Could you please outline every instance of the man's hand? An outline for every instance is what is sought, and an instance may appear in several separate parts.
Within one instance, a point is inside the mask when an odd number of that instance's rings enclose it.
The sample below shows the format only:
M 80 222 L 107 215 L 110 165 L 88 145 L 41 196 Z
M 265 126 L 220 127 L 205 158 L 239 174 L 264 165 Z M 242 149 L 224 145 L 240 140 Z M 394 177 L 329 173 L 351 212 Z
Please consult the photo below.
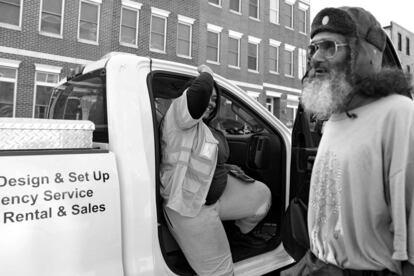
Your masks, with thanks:
M 197 68 L 199 69 L 197 69 L 200 74 L 204 72 L 206 72 L 210 74 L 212 77 L 214 73 L 213 72 L 211 68 L 204 64 L 201 65 Z

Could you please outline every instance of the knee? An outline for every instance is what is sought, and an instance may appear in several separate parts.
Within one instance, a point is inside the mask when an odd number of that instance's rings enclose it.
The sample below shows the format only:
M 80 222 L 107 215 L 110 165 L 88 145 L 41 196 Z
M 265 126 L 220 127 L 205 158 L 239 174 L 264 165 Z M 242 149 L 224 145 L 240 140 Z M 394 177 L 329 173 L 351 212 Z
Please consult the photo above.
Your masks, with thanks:
M 257 198 L 261 201 L 258 201 L 261 203 L 258 209 L 257 210 L 256 215 L 261 216 L 266 215 L 270 208 L 271 204 L 271 198 L 272 200 L 271 192 L 268 186 L 261 182 L 257 181 L 255 184 L 257 185 L 257 192 L 260 196 Z

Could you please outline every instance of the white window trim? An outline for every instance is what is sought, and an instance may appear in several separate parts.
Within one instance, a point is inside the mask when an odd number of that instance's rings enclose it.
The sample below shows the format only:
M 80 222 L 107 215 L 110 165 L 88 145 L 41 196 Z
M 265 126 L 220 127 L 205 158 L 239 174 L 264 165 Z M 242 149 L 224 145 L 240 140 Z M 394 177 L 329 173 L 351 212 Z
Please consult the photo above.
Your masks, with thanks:
M 220 8 L 222 8 L 222 0 L 219 0 L 219 4 L 218 5 L 214 3 L 211 3 L 211 2 L 207 0 L 208 4 L 215 7 Z
M 207 30 L 211 32 L 220 33 L 221 33 L 221 32 L 223 29 L 223 27 L 222 27 L 208 23 L 207 24 Z
M 258 16 L 257 18 L 250 16 L 250 13 L 249 15 L 249 19 L 256 20 L 254 21 L 259 21 L 260 23 L 260 0 L 257 0 L 257 16 Z M 250 7 L 249 8 L 250 10 Z
M 229 31 L 229 38 L 236 39 L 238 42 L 238 55 L 237 60 L 238 66 L 230 65 L 229 63 L 228 67 L 235 69 L 240 69 L 240 53 L 241 43 L 241 39 L 243 35 L 243 33 L 238 32 L 230 30 Z
M 78 21 L 77 40 L 78 42 L 87 43 L 85 44 L 99 45 L 99 40 L 100 20 L 101 0 L 80 0 L 79 2 Z M 97 26 L 97 30 L 96 41 L 89 40 L 83 39 L 80 38 L 80 25 L 81 9 L 82 5 L 80 4 L 83 2 L 93 4 L 97 6 L 98 7 Z
M 133 9 L 140 10 L 142 6 L 142 4 L 138 2 L 127 0 L 122 0 L 122 6 L 128 7 Z
M 266 96 L 274 98 L 279 98 L 283 95 L 282 94 L 281 92 L 277 92 L 268 90 L 265 91 L 266 95 Z
M 279 25 L 280 23 L 280 0 L 277 0 L 277 6 L 275 10 L 277 11 L 277 15 L 276 22 L 272 22 L 270 19 L 270 10 L 271 10 L 269 6 L 269 22 L 273 24 Z
M 269 44 L 274 47 L 280 47 L 281 43 L 282 42 L 273 39 L 269 39 Z
M 56 86 L 56 84 L 59 83 L 60 78 L 60 74 L 62 67 L 40 64 L 35 64 L 35 78 L 34 87 L 33 91 L 34 91 L 33 95 L 32 108 L 32 118 L 34 118 L 35 114 L 36 101 L 37 91 L 37 87 L 38 85 L 52 87 Z M 37 81 L 37 74 L 39 73 L 46 73 L 57 74 L 58 76 L 58 82 L 56 83 L 52 83 L 46 82 Z
M 305 32 L 299 31 L 299 33 L 306 35 L 307 35 L 307 27 L 308 29 L 307 18 L 308 16 L 307 11 L 309 8 L 309 6 L 302 3 L 299 3 L 299 9 L 305 13 L 305 19 L 304 17 L 305 23 Z
M 170 13 L 169 11 L 162 10 L 157 8 L 151 7 L 151 14 L 150 33 L 150 38 L 149 43 L 150 43 L 149 47 L 150 51 L 163 54 L 166 54 L 166 41 L 167 27 L 167 23 L 168 17 Z M 152 20 L 153 16 L 164 19 L 164 41 L 163 50 L 162 50 L 151 48 L 151 44 L 152 28 Z
M 294 0 L 292 4 L 291 1 L 287 0 L 285 0 L 285 3 L 290 6 L 291 6 L 291 19 L 290 26 L 285 25 L 287 26 L 284 27 L 291 30 L 294 30 L 294 5 L 295 1 Z
M 180 57 L 190 59 L 192 59 L 192 40 L 193 24 L 195 21 L 195 19 L 187 17 L 180 15 L 178 15 L 178 23 L 176 24 L 181 24 L 186 25 L 190 27 L 189 44 L 189 55 L 185 55 L 179 54 L 177 52 L 177 56 Z M 178 41 L 178 30 L 177 32 L 177 43 Z M 178 46 L 178 43 L 177 44 Z
M 18 26 L 11 24 L 0 22 L 0 27 L 3 27 L 9 29 L 17 30 L 21 31 L 22 29 L 22 18 L 23 4 L 23 0 L 20 0 L 19 18 L 19 24 Z
M 285 50 L 293 52 L 294 51 L 296 47 L 292 45 L 288 44 L 284 44 L 284 46 Z
M 62 67 L 49 65 L 41 64 L 34 63 L 36 72 L 52 73 L 56 74 L 60 74 L 62 69 Z
M 170 13 L 170 11 L 163 10 L 158 8 L 152 7 L 151 8 L 151 15 L 158 15 L 159 17 L 163 17 L 168 18 Z
M 256 100 L 258 100 L 259 96 L 260 96 L 260 92 L 252 91 L 246 90 L 248 91 L 246 91 L 248 95 Z
M 39 34 L 46 36 L 63 39 L 63 32 L 64 18 L 64 14 L 65 0 L 62 0 L 61 16 L 60 33 L 58 34 L 51 33 L 43 31 L 41 31 L 41 23 L 43 8 L 42 10 L 43 2 L 45 0 L 41 0 L 40 3 L 39 23 L 38 28 Z
M 286 4 L 293 5 L 296 3 L 296 0 L 284 0 Z
M 259 73 L 259 47 L 261 40 L 262 39 L 251 36 L 248 36 L 248 43 L 256 45 L 256 70 L 250 69 L 248 67 L 248 72 L 257 73 Z
M 193 23 L 194 25 L 195 19 L 188 17 L 178 14 L 177 17 L 179 22 L 180 22 L 192 25 Z
M 301 48 L 298 48 L 298 78 L 301 79 L 304 75 L 306 72 L 306 50 Z M 303 72 L 302 70 L 303 68 Z
M 136 2 L 131 2 L 133 3 L 138 4 L 140 5 L 134 5 L 134 7 L 133 7 L 129 4 L 124 4 L 125 0 L 123 0 L 122 3 L 120 18 L 120 24 L 119 39 L 119 43 L 120 45 L 134 48 L 138 48 L 138 39 L 139 27 L 140 9 L 142 5 L 142 4 Z M 123 9 L 127 9 L 133 11 L 135 11 L 137 14 L 136 26 L 135 39 L 136 43 L 134 44 L 123 42 L 121 40 L 122 19 L 123 18 Z M 132 1 L 127 1 L 130 2 Z
M 22 61 L 8 59 L 2 58 L 0 58 L 0 66 L 5 67 L 16 69 L 18 69 L 19 65 L 21 62 Z
M 241 11 L 241 1 L 243 0 L 239 0 L 239 6 L 238 11 L 234 10 L 233 11 L 230 7 L 230 4 L 229 7 L 229 11 L 235 14 L 241 15 L 242 14 Z

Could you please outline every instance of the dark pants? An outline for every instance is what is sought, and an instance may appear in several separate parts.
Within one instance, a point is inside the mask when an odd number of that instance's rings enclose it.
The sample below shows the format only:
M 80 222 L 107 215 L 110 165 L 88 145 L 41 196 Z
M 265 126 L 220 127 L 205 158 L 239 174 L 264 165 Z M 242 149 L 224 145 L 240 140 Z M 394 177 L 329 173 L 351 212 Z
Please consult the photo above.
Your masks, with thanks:
M 329 264 L 325 263 L 317 258 L 310 250 L 305 255 L 300 261 L 290 268 L 282 272 L 281 271 L 281 276 L 332 276 L 371 276 L 393 276 L 398 275 L 386 269 L 381 271 L 359 270 L 347 269 L 342 269 L 336 266 Z

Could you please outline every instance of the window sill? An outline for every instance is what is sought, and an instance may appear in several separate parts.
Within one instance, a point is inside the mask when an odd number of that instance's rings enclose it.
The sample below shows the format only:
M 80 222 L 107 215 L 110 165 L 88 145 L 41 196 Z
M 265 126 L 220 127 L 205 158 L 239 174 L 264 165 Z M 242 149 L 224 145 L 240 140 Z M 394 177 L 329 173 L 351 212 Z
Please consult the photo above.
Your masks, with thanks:
M 270 70 L 269 73 L 275 75 L 280 75 L 279 72 Z
M 254 21 L 260 22 L 260 19 L 258 18 L 253 17 L 249 16 L 249 20 L 250 19 Z
M 158 49 L 151 49 L 150 47 L 150 51 L 153 52 L 161 54 L 166 54 L 166 52 Z
M 248 72 L 252 73 L 259 74 L 259 71 L 257 70 L 248 69 Z
M 294 31 L 293 27 L 287 26 L 284 27 L 289 30 Z
M 63 39 L 63 36 L 61 35 L 50 33 L 45 32 L 41 31 L 38 33 L 43 36 L 51 37 L 59 39 Z
M 206 62 L 211 64 L 220 65 L 220 62 L 216 61 L 206 60 Z
M 301 34 L 307 36 L 307 33 L 300 31 L 298 32 Z
M 0 23 L 0 27 L 1 27 L 14 30 L 20 31 L 23 29 L 19 26 L 13 25 L 5 23 Z
M 237 11 L 229 9 L 230 12 L 237 15 L 241 15 L 243 14 L 239 11 Z
M 120 45 L 123 46 L 127 47 L 132 48 L 138 49 L 138 46 L 134 44 L 125 43 L 123 42 L 119 42 Z
M 98 42 L 89 40 L 82 39 L 78 38 L 78 42 L 79 42 L 92 45 L 98 46 L 99 44 Z
M 285 74 L 284 76 L 288 78 L 292 78 L 293 80 L 294 76 L 292 75 Z
M 232 65 L 228 65 L 229 68 L 240 70 L 240 67 L 238 66 Z
M 218 5 L 208 2 L 208 4 L 214 7 L 218 8 L 222 8 L 222 6 L 220 5 Z
M 183 55 L 177 54 L 177 58 L 178 57 L 186 59 L 192 60 L 192 57 L 190 56 Z

